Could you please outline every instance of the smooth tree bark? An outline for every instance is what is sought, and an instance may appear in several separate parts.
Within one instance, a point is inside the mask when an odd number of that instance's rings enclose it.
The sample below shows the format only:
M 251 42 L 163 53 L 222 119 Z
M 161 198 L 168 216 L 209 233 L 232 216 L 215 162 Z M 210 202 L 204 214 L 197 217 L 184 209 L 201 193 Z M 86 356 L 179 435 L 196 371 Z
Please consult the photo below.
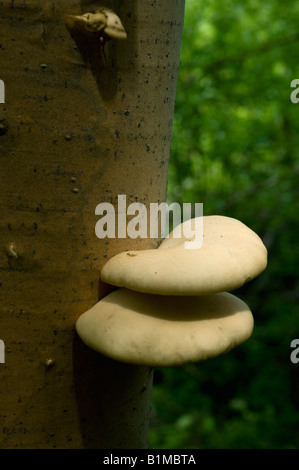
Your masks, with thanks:
M 5 103 L 0 105 L 1 198 L 0 319 L 0 337 L 5 346 L 5 363 L 0 363 L 0 448 L 145 448 L 147 443 L 152 377 L 152 369 L 113 361 L 85 347 L 74 331 L 76 319 L 113 288 L 100 282 L 100 269 L 110 257 L 124 250 L 156 247 L 159 241 L 148 238 L 98 238 L 95 233 L 96 222 L 95 207 L 102 202 L 112 203 L 117 211 L 118 195 L 126 195 L 127 203 L 142 202 L 148 209 L 150 202 L 165 202 L 168 165 L 184 8 L 184 0 L 107 0 L 104 5 L 85 0 L 44 0 L 1 0 L 0 5 L 0 77 L 5 84 Z M 70 30 L 65 23 L 66 15 L 79 15 L 97 10 L 100 5 L 117 12 L 127 33 L 127 40 L 112 39 L 103 45 L 97 37 Z

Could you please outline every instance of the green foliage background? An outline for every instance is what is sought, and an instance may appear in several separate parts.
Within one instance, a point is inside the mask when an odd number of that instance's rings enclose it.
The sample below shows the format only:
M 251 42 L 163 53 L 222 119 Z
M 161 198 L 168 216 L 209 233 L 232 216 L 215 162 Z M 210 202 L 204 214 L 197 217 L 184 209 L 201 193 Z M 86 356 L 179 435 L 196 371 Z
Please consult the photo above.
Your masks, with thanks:
M 234 293 L 249 305 L 255 317 L 255 328 L 251 339 L 226 355 L 208 361 L 179 368 L 159 369 L 155 372 L 150 439 L 150 448 L 256 448 L 299 448 L 299 364 L 293 364 L 290 359 L 290 342 L 299 336 L 299 281 L 298 277 L 299 247 L 298 237 L 299 233 L 299 106 L 290 101 L 291 81 L 299 77 L 299 3 L 276 0 L 216 0 L 186 0 L 185 24 L 181 52 L 181 66 L 178 82 L 168 190 L 169 202 L 204 202 L 204 215 L 219 214 L 237 218 L 257 232 L 263 240 L 269 252 L 269 263 L 266 271 L 258 278 Z

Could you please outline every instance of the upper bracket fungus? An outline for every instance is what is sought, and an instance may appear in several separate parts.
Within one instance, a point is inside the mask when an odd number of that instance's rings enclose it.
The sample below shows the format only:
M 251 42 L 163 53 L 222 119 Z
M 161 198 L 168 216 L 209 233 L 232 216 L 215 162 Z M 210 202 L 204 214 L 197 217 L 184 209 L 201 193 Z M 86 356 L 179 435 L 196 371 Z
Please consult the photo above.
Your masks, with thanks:
M 180 225 L 161 243 L 158 249 L 143 250 L 131 252 L 136 256 L 128 256 L 128 251 L 118 254 L 109 260 L 104 266 L 101 272 L 101 278 L 104 282 L 121 287 L 125 287 L 141 292 L 166 295 L 204 295 L 236 289 L 257 276 L 267 267 L 267 251 L 262 241 L 257 234 L 241 222 L 233 218 L 221 216 L 204 216 L 203 221 L 203 241 L 200 248 L 190 249 L 184 248 L 185 236 L 180 234 L 185 233 Z M 195 218 L 191 222 L 195 226 Z M 179 238 L 175 233 L 179 231 Z
M 65 23 L 71 35 L 76 42 L 82 56 L 86 62 L 94 63 L 94 58 L 96 57 L 100 58 L 100 65 L 98 62 L 97 66 L 100 69 L 106 69 L 108 65 L 105 48 L 106 43 L 112 39 L 118 39 L 122 40 L 127 38 L 127 34 L 118 15 L 108 8 L 103 7 L 93 13 L 86 13 L 82 15 L 69 15 L 65 17 Z M 98 48 L 97 50 L 99 44 L 99 54 L 97 54 Z
M 239 287 L 259 274 L 267 267 L 267 251 L 258 235 L 239 221 L 228 217 L 216 216 L 204 217 L 203 242 L 200 248 L 188 249 L 184 247 L 185 237 L 176 238 L 177 231 L 183 227 L 177 227 L 161 244 L 158 249 L 121 253 L 110 259 L 102 269 L 101 278 L 106 282 L 121 287 L 101 300 L 77 320 L 76 329 L 82 340 L 91 348 L 114 359 L 125 362 L 150 366 L 166 367 L 201 361 L 227 352 L 249 338 L 253 329 L 253 318 L 249 307 L 241 300 L 226 291 Z
M 82 15 L 68 15 L 65 19 L 67 26 L 71 29 L 80 30 L 98 37 L 101 42 L 104 42 L 109 39 L 127 39 L 127 34 L 118 15 L 108 8 L 103 7 L 93 13 L 86 13 Z

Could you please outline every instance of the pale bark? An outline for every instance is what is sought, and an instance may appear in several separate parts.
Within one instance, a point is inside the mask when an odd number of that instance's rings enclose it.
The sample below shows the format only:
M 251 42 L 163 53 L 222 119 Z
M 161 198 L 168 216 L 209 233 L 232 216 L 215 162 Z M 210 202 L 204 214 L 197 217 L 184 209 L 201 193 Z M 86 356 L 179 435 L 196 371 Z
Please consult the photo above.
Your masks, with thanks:
M 127 249 L 151 248 L 157 246 L 157 239 L 98 239 L 94 229 L 98 218 L 94 214 L 97 204 L 108 201 L 116 206 L 118 194 L 126 194 L 128 204 L 137 201 L 147 204 L 165 200 L 176 83 L 183 18 L 184 0 L 143 0 L 107 1 L 105 6 L 117 12 L 128 34 L 125 41 L 112 40 L 105 46 L 107 64 L 103 63 L 100 48 L 95 40 L 87 41 L 70 34 L 63 21 L 66 14 L 76 15 L 97 9 L 98 3 L 76 0 L 69 1 L 5 0 L 0 2 L 0 45 L 1 77 L 6 87 L 5 104 L 0 104 L 1 200 L 0 238 L 1 242 L 0 337 L 5 343 L 5 364 L 0 364 L 0 448 L 141 448 L 147 445 L 152 373 L 151 368 L 133 366 L 112 361 L 86 348 L 76 334 L 74 327 L 77 318 L 112 289 L 99 281 L 100 268 L 113 255 Z

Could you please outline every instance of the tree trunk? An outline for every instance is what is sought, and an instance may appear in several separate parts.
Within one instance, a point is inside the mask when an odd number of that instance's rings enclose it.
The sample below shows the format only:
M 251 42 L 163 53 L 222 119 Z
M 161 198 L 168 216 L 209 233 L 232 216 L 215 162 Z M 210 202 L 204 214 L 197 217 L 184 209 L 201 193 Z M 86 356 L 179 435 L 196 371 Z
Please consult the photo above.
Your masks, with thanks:
M 1 212 L 0 232 L 1 236 L 0 337 L 5 346 L 5 363 L 0 363 L 0 448 L 143 448 L 147 446 L 152 374 L 151 369 L 112 361 L 86 348 L 76 335 L 74 327 L 77 318 L 110 291 L 111 287 L 100 283 L 99 276 L 103 264 L 116 253 L 129 249 L 154 248 L 158 241 L 147 238 L 98 238 L 95 233 L 96 216 L 95 209 L 99 203 L 110 202 L 117 208 L 117 195 L 126 195 L 127 203 L 142 202 L 148 207 L 149 203 L 165 201 L 167 174 L 181 34 L 183 25 L 184 0 L 128 0 L 124 1 L 108 0 L 105 6 L 118 14 L 127 33 L 127 40 L 112 39 L 103 43 L 98 38 L 68 29 L 65 24 L 65 15 L 78 15 L 98 9 L 98 4 L 85 0 L 60 1 L 4 0 L 0 3 L 0 42 L 1 78 L 5 84 L 5 104 L 0 104 Z

